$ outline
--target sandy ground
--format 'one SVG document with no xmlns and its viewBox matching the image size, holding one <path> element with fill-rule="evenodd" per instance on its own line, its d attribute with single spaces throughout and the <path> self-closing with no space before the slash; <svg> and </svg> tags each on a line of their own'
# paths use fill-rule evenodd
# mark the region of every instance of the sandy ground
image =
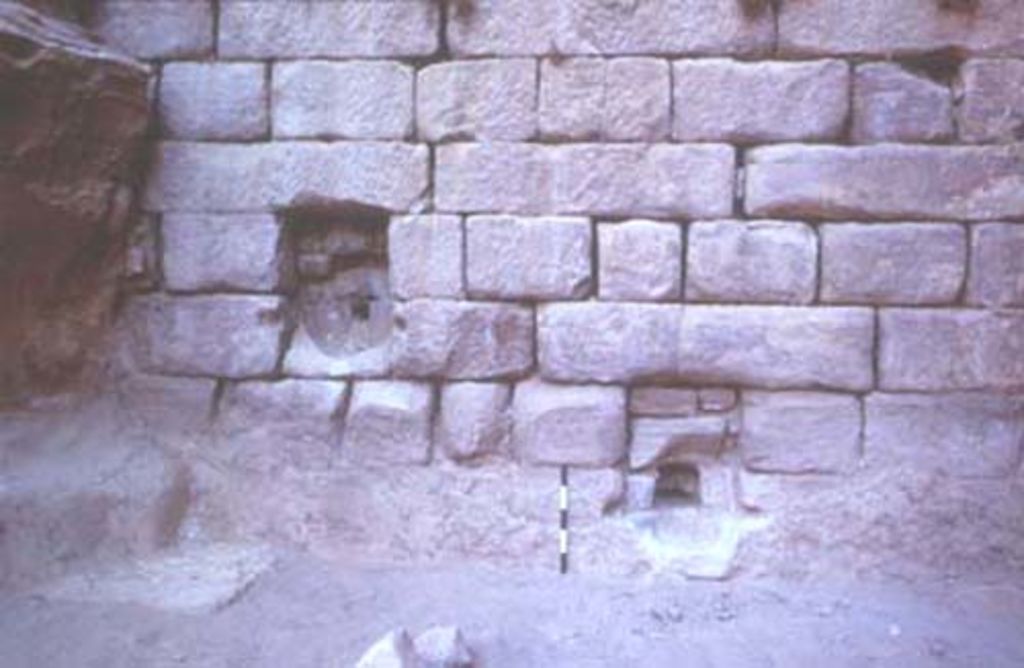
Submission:
<svg viewBox="0 0 1024 668">
<path fill-rule="evenodd" d="M 692 666 L 960 666 L 995 667 L 1024 666 L 1024 589 L 977 587 L 949 583 L 885 584 L 822 582 L 764 582 L 732 584 L 670 580 L 633 580 L 501 572 L 469 566 L 429 570 L 337 565 L 304 554 L 263 553 L 227 564 L 218 556 L 123 565 L 118 573 L 72 578 L 29 593 L 0 595 L 0 664 L 5 668 L 182 666 L 328 668 L 353 665 L 363 651 L 386 631 L 402 625 L 415 634 L 435 624 L 459 624 L 483 667 Z"/>
</svg>

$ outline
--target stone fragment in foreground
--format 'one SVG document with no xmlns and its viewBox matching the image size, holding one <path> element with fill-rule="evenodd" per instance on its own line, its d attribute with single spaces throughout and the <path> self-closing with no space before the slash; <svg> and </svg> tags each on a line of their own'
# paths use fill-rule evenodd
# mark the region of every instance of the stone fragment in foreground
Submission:
<svg viewBox="0 0 1024 668">
<path fill-rule="evenodd" d="M 637 220 L 620 223 L 602 223 L 598 225 L 599 297 L 603 300 L 642 301 L 655 301 L 676 299 L 680 296 L 682 276 L 682 227 L 676 224 Z"/>
<path fill-rule="evenodd" d="M 752 149 L 747 155 L 745 209 L 752 216 L 853 220 L 909 220 L 922 219 L 985 220 L 1024 217 L 1024 145 L 984 147 L 881 145 L 857 147 L 784 145 Z"/>
<path fill-rule="evenodd" d="M 466 278 L 469 295 L 478 298 L 507 299 L 577 299 L 587 296 L 592 285 L 591 268 L 592 229 L 588 219 L 572 217 L 544 217 L 532 218 L 509 216 L 471 216 L 466 221 Z"/>
<path fill-rule="evenodd" d="M 276 296 L 222 295 L 217 296 L 164 297 L 156 296 L 138 300 L 128 315 L 133 326 L 136 360 L 145 371 L 156 373 L 233 378 L 243 378 L 271 374 L 277 365 L 284 328 L 284 300 Z"/>
<path fill-rule="evenodd" d="M 872 385 L 874 318 L 871 309 L 856 307 L 833 308 L 762 306 L 683 306 L 680 325 L 677 376 L 691 383 L 742 385 L 770 388 L 867 390 Z"/>
<path fill-rule="evenodd" d="M 395 316 L 396 325 L 391 341 L 393 370 L 400 377 L 432 377 L 465 380 L 523 376 L 533 366 L 533 314 L 530 308 L 513 304 L 427 300 L 416 300 L 396 305 Z"/>
<path fill-rule="evenodd" d="M 467 460 L 482 456 L 508 453 L 512 430 L 511 399 L 511 386 L 493 383 L 462 382 L 445 385 L 442 390 L 439 422 L 434 433 L 438 446 L 451 458 L 458 461 Z"/>
<path fill-rule="evenodd" d="M 467 645 L 459 628 L 454 626 L 438 626 L 427 630 L 416 637 L 414 641 L 415 652 L 420 662 L 420 668 L 473 668 L 474 663 L 471 651 Z"/>
<path fill-rule="evenodd" d="M 743 461 L 747 468 L 754 471 L 778 473 L 831 473 L 850 472 L 858 461 L 861 429 L 861 410 L 859 398 L 849 395 L 808 392 L 768 392 L 744 391 L 743 396 L 743 425 L 740 437 L 740 444 Z"/>
<path fill-rule="evenodd" d="M 355 382 L 344 428 L 343 449 L 346 456 L 360 462 L 391 464 L 426 464 L 430 459 L 432 389 L 428 384 L 396 381 L 368 381 Z"/>
<path fill-rule="evenodd" d="M 742 144 L 788 141 L 807 141 L 836 139 L 843 130 L 849 104 L 850 72 L 846 62 L 835 60 L 797 63 L 767 62 L 746 63 L 723 59 L 677 60 L 673 65 L 674 124 L 672 137 L 681 141 L 719 141 Z"/>
<path fill-rule="evenodd" d="M 821 301 L 836 303 L 901 304 L 937 304 L 954 302 L 961 289 L 966 271 L 965 263 L 967 238 L 963 226 L 950 223 L 922 223 L 862 224 L 823 224 L 819 229 L 821 240 Z M 976 270 L 984 271 L 984 267 L 974 264 Z"/>
<path fill-rule="evenodd" d="M 956 477 L 999 477 L 1012 475 L 1018 466 L 1024 435 L 1024 395 L 1012 396 L 984 393 L 916 394 L 891 394 L 873 393 L 866 398 L 866 428 L 865 461 L 870 466 L 886 469 L 896 466 L 939 472 Z"/>
<path fill-rule="evenodd" d="M 404 628 L 388 633 L 367 650 L 355 665 L 355 668 L 420 668 L 420 662 L 415 652 L 413 642 Z"/>
<path fill-rule="evenodd" d="M 993 223 L 977 225 L 972 228 L 972 252 L 970 264 L 971 268 L 967 291 L 967 302 L 987 306 L 1024 306 L 1024 225 L 1017 223 Z"/>
<path fill-rule="evenodd" d="M 953 97 L 948 87 L 892 63 L 869 63 L 857 66 L 855 73 L 853 101 L 852 138 L 856 143 L 886 142 L 931 142 L 951 139 L 954 133 L 953 112 Z"/>
<path fill-rule="evenodd" d="M 181 214 L 167 214 L 162 218 L 163 266 L 166 289 L 173 291 L 191 292 L 208 291 L 245 291 L 272 292 L 282 287 L 289 275 L 281 225 L 273 216 L 257 214 L 223 215 Z"/>
<path fill-rule="evenodd" d="M 463 296 L 463 225 L 459 216 L 430 215 L 394 217 L 388 227 L 388 253 L 390 276 L 390 286 L 393 294 L 400 299 L 424 297 L 444 297 L 457 298 Z"/>
<path fill-rule="evenodd" d="M 569 382 L 606 382 L 627 383 L 635 381 L 676 377 L 676 353 L 678 346 L 680 308 L 674 305 L 632 304 L 601 302 L 546 304 L 538 307 L 538 351 L 541 375 L 546 379 Z"/>
<path fill-rule="evenodd" d="M 688 301 L 713 302 L 780 303 L 809 303 L 814 299 L 817 269 L 818 243 L 814 229 L 805 223 L 772 221 L 715 221 L 690 224 L 687 247 L 686 296 Z"/>
<path fill-rule="evenodd" d="M 735 150 L 727 145 L 617 144 L 582 144 L 548 145 L 497 142 L 493 143 L 443 145 L 437 148 L 434 181 L 437 210 L 447 212 L 499 212 L 521 214 L 590 214 L 595 215 L 706 218 L 728 216 L 733 210 Z"/>
<path fill-rule="evenodd" d="M 516 386 L 514 397 L 514 439 L 516 451 L 525 462 L 540 464 L 563 464 L 585 466 L 610 466 L 621 460 L 626 451 L 626 416 L 625 393 L 624 388 L 592 385 L 554 385 L 531 379 Z"/>
<path fill-rule="evenodd" d="M 537 64 L 526 59 L 450 61 L 429 65 L 419 71 L 416 87 L 416 124 L 419 138 L 431 142 L 450 140 L 496 140 L 519 141 L 531 138 L 537 131 Z"/>
<path fill-rule="evenodd" d="M 1011 311 L 924 309 L 886 309 L 879 312 L 879 385 L 880 389 L 917 391 L 986 389 L 1009 391 L 1024 390 L 1024 311 Z"/>
</svg>

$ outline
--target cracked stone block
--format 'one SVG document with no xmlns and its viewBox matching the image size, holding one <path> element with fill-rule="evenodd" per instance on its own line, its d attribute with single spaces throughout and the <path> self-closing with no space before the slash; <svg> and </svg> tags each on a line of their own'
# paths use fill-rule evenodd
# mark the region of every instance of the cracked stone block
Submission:
<svg viewBox="0 0 1024 668">
<path fill-rule="evenodd" d="M 961 68 L 961 78 L 964 98 L 960 108 L 960 138 L 968 142 L 984 143 L 993 142 L 1006 143 L 1024 140 L 1024 61 L 1004 59 L 979 59 L 967 61 Z"/>
<path fill-rule="evenodd" d="M 932 53 L 946 49 L 972 53 L 1024 54 L 1024 39 L 1021 27 L 1024 23 L 1024 6 L 1014 0 L 982 0 L 972 11 L 957 11 L 933 0 L 904 0 L 895 3 L 888 0 L 867 0 L 853 4 L 842 0 L 804 0 L 781 3 L 778 21 L 778 52 L 782 55 L 873 55 L 889 58 L 907 55 Z"/>
<path fill-rule="evenodd" d="M 273 133 L 275 137 L 290 138 L 399 139 L 411 136 L 413 128 L 413 96 L 415 73 L 412 67 L 401 63 L 384 61 L 338 62 L 309 61 L 275 63 L 273 67 L 272 101 L 273 107 Z"/>
<path fill-rule="evenodd" d="M 269 130 L 268 103 L 264 65 L 259 63 L 213 63 L 171 62 L 162 67 L 159 88 L 159 116 L 165 136 L 178 139 L 243 140 L 259 139 L 266 136 Z"/>
<path fill-rule="evenodd" d="M 861 405 L 857 396 L 825 393 L 803 392 L 787 392 L 783 393 L 744 391 L 742 400 L 743 424 L 740 439 L 740 447 L 744 465 L 752 471 L 779 473 L 838 473 L 851 471 L 858 462 L 861 433 Z"/>
<path fill-rule="evenodd" d="M 440 4 L 429 0 L 412 0 L 405 2 L 268 2 L 264 0 L 224 0 L 220 5 L 218 53 L 220 57 L 232 59 L 307 58 L 365 58 L 430 56 L 438 50 Z"/>
<path fill-rule="evenodd" d="M 406 212 L 417 208 L 427 190 L 429 153 L 427 146 L 393 142 L 282 142 L 233 144 L 178 142 L 162 142 L 156 146 L 155 157 L 144 200 L 146 208 L 152 211 L 265 211 L 272 208 L 286 208 L 310 199 L 359 202 L 391 211 Z"/>
<path fill-rule="evenodd" d="M 820 218 L 834 220 L 904 220 L 925 219 L 983 220 L 1012 218 L 1024 215 L 1024 146 L 988 147 L 884 145 L 855 147 L 790 145 L 755 148 L 747 153 L 745 209 L 750 216 Z"/>
<path fill-rule="evenodd" d="M 852 223 L 822 225 L 819 230 L 821 238 L 821 301 L 837 303 L 911 304 L 935 304 L 952 302 L 957 298 L 964 280 L 966 252 L 966 233 L 961 225 L 937 223 L 898 223 L 881 225 Z"/>
<path fill-rule="evenodd" d="M 549 145 L 502 143 L 443 144 L 437 148 L 434 186 L 436 207 L 441 211 L 484 212 L 500 211 L 512 214 L 583 214 L 617 216 L 684 217 L 690 218 L 727 216 L 732 212 L 735 170 L 735 149 L 724 145 L 619 144 L 614 145 L 586 144 Z"/>
<path fill-rule="evenodd" d="M 471 297 L 501 299 L 579 299 L 588 296 L 592 286 L 591 265 L 592 226 L 587 218 L 557 217 L 530 218 L 511 216 L 470 216 L 466 222 L 466 273 L 467 289 Z"/>
<path fill-rule="evenodd" d="M 432 214 L 428 215 L 395 217 L 391 221 L 388 231 L 388 253 L 390 268 L 390 283 L 393 294 L 400 299 L 408 299 L 426 297 L 443 297 L 458 298 L 463 296 L 463 225 L 460 217 Z"/>
<path fill-rule="evenodd" d="M 870 63 L 856 66 L 853 91 L 853 114 L 851 134 L 854 141 L 860 143 L 885 142 L 931 142 L 951 139 L 954 133 L 953 112 L 953 98 L 949 87 L 890 63 Z"/>
<path fill-rule="evenodd" d="M 969 303 L 987 306 L 1024 306 L 1024 225 L 1010 223 L 979 224 L 972 228 L 970 271 L 967 289 L 967 299 Z"/>
<path fill-rule="evenodd" d="M 176 297 L 155 296 L 137 300 L 129 316 L 133 327 L 135 358 L 144 371 L 161 374 L 243 378 L 271 374 L 276 368 L 285 326 L 284 299 L 274 296 L 234 295 Z"/>
<path fill-rule="evenodd" d="M 340 438 L 341 422 L 348 392 L 348 384 L 340 381 L 287 379 L 275 381 L 247 381 L 228 385 L 220 402 L 217 419 L 223 438 L 215 456 L 230 456 L 232 466 L 270 472 L 285 467 L 322 470 L 328 466 L 333 448 Z"/>
<path fill-rule="evenodd" d="M 1011 391 L 1024 390 L 1024 313 L 1015 311 L 952 310 L 942 309 L 894 309 L 881 309 L 879 316 L 879 384 L 880 389 L 917 391 L 986 389 Z"/>
<path fill-rule="evenodd" d="M 531 138 L 537 131 L 537 66 L 532 60 L 522 59 L 480 60 L 444 62 L 427 66 L 419 71 L 416 89 L 416 123 L 419 137 L 430 142 L 473 139 L 515 141 Z"/>
<path fill-rule="evenodd" d="M 676 224 L 637 220 L 620 223 L 602 223 L 597 226 L 599 269 L 599 298 L 609 300 L 636 301 L 653 301 L 679 299 L 681 293 L 682 271 L 682 227 Z"/>
<path fill-rule="evenodd" d="M 110 43 L 126 52 L 143 59 L 162 59 L 201 58 L 211 56 L 213 49 L 213 3 L 208 0 L 183 1 L 179 0 L 106 0 L 102 2 L 91 3 L 95 7 L 87 22 L 89 27 Z"/>
<path fill-rule="evenodd" d="M 554 385 L 531 379 L 517 385 L 514 394 L 514 443 L 516 452 L 526 462 L 536 464 L 591 466 L 610 466 L 620 461 L 626 453 L 626 401 L 624 389 L 619 387 L 588 385 Z"/>
<path fill-rule="evenodd" d="M 239 290 L 265 292 L 275 291 L 283 286 L 289 274 L 283 240 L 282 226 L 273 216 L 254 214 L 229 215 L 167 214 L 162 219 L 163 265 L 165 286 L 169 291 L 204 292 Z"/>
<path fill-rule="evenodd" d="M 458 380 L 504 378 L 522 376 L 533 367 L 533 311 L 527 307 L 511 304 L 425 300 L 416 300 L 399 304 L 395 311 L 396 327 L 391 345 L 393 370 L 398 375 L 408 377 L 434 377 Z"/>
<path fill-rule="evenodd" d="M 982 393 L 920 394 L 891 394 L 873 393 L 866 398 L 865 460 L 868 466 L 881 468 L 902 467 L 940 472 L 955 477 L 1008 477 L 1016 471 L 1024 441 L 1024 397 Z"/>
<path fill-rule="evenodd" d="M 686 295 L 688 301 L 769 303 L 809 303 L 814 299 L 817 268 L 817 236 L 811 227 L 803 223 L 771 221 L 716 221 L 690 224 L 687 248 Z"/>
<path fill-rule="evenodd" d="M 683 141 L 721 141 L 744 144 L 786 141 L 812 141 L 838 138 L 843 131 L 849 105 L 850 72 L 847 63 L 836 60 L 796 63 L 748 63 L 722 59 L 678 60 L 673 65 L 674 117 L 673 137 Z"/>
<path fill-rule="evenodd" d="M 681 388 L 650 386 L 634 387 L 630 394 L 629 408 L 631 414 L 636 415 L 665 417 L 666 416 L 691 416 L 697 414 L 697 404 L 698 398 L 697 391 L 689 388 Z"/>
<path fill-rule="evenodd" d="M 509 385 L 489 383 L 466 382 L 445 385 L 442 390 L 439 420 L 435 430 L 435 438 L 438 445 L 452 460 L 465 461 L 490 455 L 507 454 L 511 446 L 512 426 L 511 399 L 512 393 Z"/>
<path fill-rule="evenodd" d="M 432 393 L 430 385 L 423 383 L 367 380 L 355 382 L 344 426 L 343 449 L 347 456 L 360 462 L 394 464 L 426 464 L 430 460 Z"/>
<path fill-rule="evenodd" d="M 545 379 L 568 382 L 627 383 L 637 381 L 675 377 L 680 315 L 679 307 L 667 305 L 587 302 L 585 303 L 545 304 L 538 307 L 538 353 L 541 374 Z"/>
<path fill-rule="evenodd" d="M 669 462 L 692 461 L 707 458 L 716 458 L 725 450 L 730 430 L 728 420 L 720 415 L 678 418 L 644 417 L 633 419 L 629 451 L 630 469 L 640 470 Z"/>
<path fill-rule="evenodd" d="M 658 59 L 634 57 L 609 59 L 591 58 L 573 58 L 542 61 L 539 109 L 540 131 L 545 138 L 580 140 L 585 139 L 604 139 L 612 141 L 657 141 L 668 137 L 671 116 L 670 71 L 667 62 Z"/>
<path fill-rule="evenodd" d="M 873 385 L 873 362 L 874 318 L 871 308 L 860 307 L 703 306 L 684 306 L 680 323 L 677 376 L 689 383 L 740 385 L 769 388 L 866 390 Z"/>
</svg>

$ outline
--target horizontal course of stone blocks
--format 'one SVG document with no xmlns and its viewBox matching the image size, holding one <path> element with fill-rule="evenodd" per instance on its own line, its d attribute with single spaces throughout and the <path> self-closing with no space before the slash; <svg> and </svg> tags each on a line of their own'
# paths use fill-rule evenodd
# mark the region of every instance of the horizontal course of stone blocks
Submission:
<svg viewBox="0 0 1024 668">
<path fill-rule="evenodd" d="M 699 463 L 706 498 L 717 498 L 731 465 L 770 475 L 851 475 L 865 466 L 911 466 L 966 477 L 1010 476 L 1020 467 L 1024 374 L 1024 2 L 1008 1 L 673 0 L 645 2 L 491 0 L 379 2 L 271 2 L 264 0 L 106 0 L 91 17 L 98 32 L 155 65 L 158 138 L 143 206 L 152 224 L 152 280 L 129 308 L 139 365 L 146 373 L 220 382 L 218 421 L 226 425 L 277 421 L 286 438 L 331 445 L 315 461 L 337 454 L 364 463 L 421 465 L 442 457 L 463 463 L 507 456 L 529 464 L 626 468 L 632 499 L 657 493 L 652 466 Z M 303 242 L 295 216 L 323 229 L 342 224 L 334 241 Z M 310 417 L 294 423 L 279 407 L 290 404 Z"/>
</svg>

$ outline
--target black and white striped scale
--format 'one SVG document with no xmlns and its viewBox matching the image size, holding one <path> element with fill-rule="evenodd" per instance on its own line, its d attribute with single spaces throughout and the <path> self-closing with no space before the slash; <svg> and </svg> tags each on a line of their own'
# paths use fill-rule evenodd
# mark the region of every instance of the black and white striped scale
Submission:
<svg viewBox="0 0 1024 668">
<path fill-rule="evenodd" d="M 568 570 L 568 563 L 569 559 L 568 544 L 569 502 L 568 479 L 568 467 L 564 465 L 561 468 L 561 479 L 559 501 L 560 517 L 559 540 L 560 564 L 560 574 L 566 574 Z"/>
</svg>

